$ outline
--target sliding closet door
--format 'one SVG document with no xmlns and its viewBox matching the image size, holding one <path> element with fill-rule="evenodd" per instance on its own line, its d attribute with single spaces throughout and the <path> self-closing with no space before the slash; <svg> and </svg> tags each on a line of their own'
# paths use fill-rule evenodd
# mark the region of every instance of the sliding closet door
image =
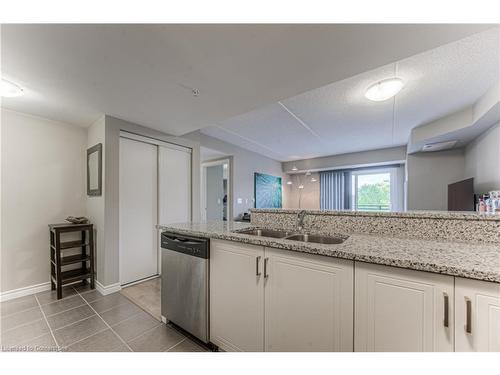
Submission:
<svg viewBox="0 0 500 375">
<path fill-rule="evenodd" d="M 158 154 L 159 168 L 159 192 L 158 196 L 159 200 L 159 223 L 164 224 L 186 222 L 191 221 L 191 150 L 182 148 L 171 148 L 159 146 Z"/>
<path fill-rule="evenodd" d="M 158 146 L 147 143 L 124 138 L 120 138 L 119 199 L 120 223 L 120 280 L 122 285 L 158 274 L 158 239 L 156 227 L 158 214 Z"/>
</svg>

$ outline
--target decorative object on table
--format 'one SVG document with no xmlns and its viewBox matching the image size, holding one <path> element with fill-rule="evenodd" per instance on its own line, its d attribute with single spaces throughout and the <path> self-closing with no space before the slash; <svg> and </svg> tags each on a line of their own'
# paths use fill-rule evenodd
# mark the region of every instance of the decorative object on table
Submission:
<svg viewBox="0 0 500 375">
<path fill-rule="evenodd" d="M 95 289 L 94 253 L 93 224 L 71 224 L 66 223 L 62 224 L 49 224 L 50 238 L 50 249 L 51 283 L 51 290 L 57 290 L 57 299 L 62 299 L 62 288 L 64 285 L 74 283 L 81 280 L 84 286 L 89 278 L 91 289 Z M 80 240 L 61 241 L 62 234 L 80 232 L 81 236 Z M 82 249 L 78 254 L 66 255 L 67 249 Z M 79 268 L 66 270 L 66 266 L 80 264 Z"/>
<path fill-rule="evenodd" d="M 65 220 L 73 224 L 84 224 L 88 223 L 89 220 L 85 217 L 80 217 L 68 216 Z"/>
<path fill-rule="evenodd" d="M 254 202 L 255 208 L 282 208 L 282 178 L 266 174 L 259 173 L 255 172 L 254 175 Z"/>
<path fill-rule="evenodd" d="M 92 196 L 102 196 L 102 144 L 100 143 L 92 147 L 87 150 L 87 195 Z"/>
</svg>

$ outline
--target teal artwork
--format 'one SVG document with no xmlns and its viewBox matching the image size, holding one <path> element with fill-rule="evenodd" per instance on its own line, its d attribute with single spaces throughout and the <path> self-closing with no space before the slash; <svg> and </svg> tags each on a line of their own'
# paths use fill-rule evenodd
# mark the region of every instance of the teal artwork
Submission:
<svg viewBox="0 0 500 375">
<path fill-rule="evenodd" d="M 281 177 L 274 176 L 260 173 L 254 173 L 254 186 L 255 204 L 255 208 L 282 208 L 282 181 Z"/>
</svg>

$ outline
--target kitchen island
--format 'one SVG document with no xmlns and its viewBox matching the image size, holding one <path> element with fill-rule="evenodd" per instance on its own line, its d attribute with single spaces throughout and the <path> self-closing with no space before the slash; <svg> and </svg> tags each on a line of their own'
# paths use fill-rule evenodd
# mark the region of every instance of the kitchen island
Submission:
<svg viewBox="0 0 500 375">
<path fill-rule="evenodd" d="M 380 214 L 307 212 L 299 230 L 296 210 L 254 210 L 251 224 L 228 222 L 186 223 L 158 226 L 163 231 L 211 239 L 210 284 L 211 340 L 224 350 L 267 351 L 500 351 L 500 243 L 497 230 L 500 216 L 479 217 L 472 214 L 424 213 L 410 214 Z M 254 227 L 266 229 L 340 236 L 346 240 L 336 244 L 323 244 L 240 233 Z M 478 238 L 467 231 L 478 229 L 488 234 Z M 360 229 L 369 233 L 358 233 Z"/>
</svg>

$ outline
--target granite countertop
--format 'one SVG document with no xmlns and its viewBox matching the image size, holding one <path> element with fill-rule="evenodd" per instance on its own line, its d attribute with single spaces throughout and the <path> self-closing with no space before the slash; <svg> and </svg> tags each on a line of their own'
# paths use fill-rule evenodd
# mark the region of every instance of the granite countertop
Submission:
<svg viewBox="0 0 500 375">
<path fill-rule="evenodd" d="M 355 211 L 349 210 L 306 210 L 308 215 L 346 216 L 367 217 L 394 218 L 432 219 L 461 220 L 486 221 L 500 221 L 500 213 L 490 214 L 492 213 L 480 213 L 468 211 L 438 211 L 422 210 L 398 212 Z M 252 208 L 249 212 L 262 213 L 289 214 L 293 214 L 295 215 L 301 211 L 300 209 L 258 209 Z"/>
<path fill-rule="evenodd" d="M 253 227 L 250 223 L 213 221 L 203 223 L 186 223 L 163 225 L 158 225 L 157 229 L 187 235 L 234 241 L 289 250 L 385 265 L 475 279 L 500 283 L 500 246 L 492 244 L 472 244 L 426 240 L 417 240 L 374 235 L 351 234 L 347 240 L 341 244 L 327 245 L 247 235 L 232 231 Z"/>
</svg>

